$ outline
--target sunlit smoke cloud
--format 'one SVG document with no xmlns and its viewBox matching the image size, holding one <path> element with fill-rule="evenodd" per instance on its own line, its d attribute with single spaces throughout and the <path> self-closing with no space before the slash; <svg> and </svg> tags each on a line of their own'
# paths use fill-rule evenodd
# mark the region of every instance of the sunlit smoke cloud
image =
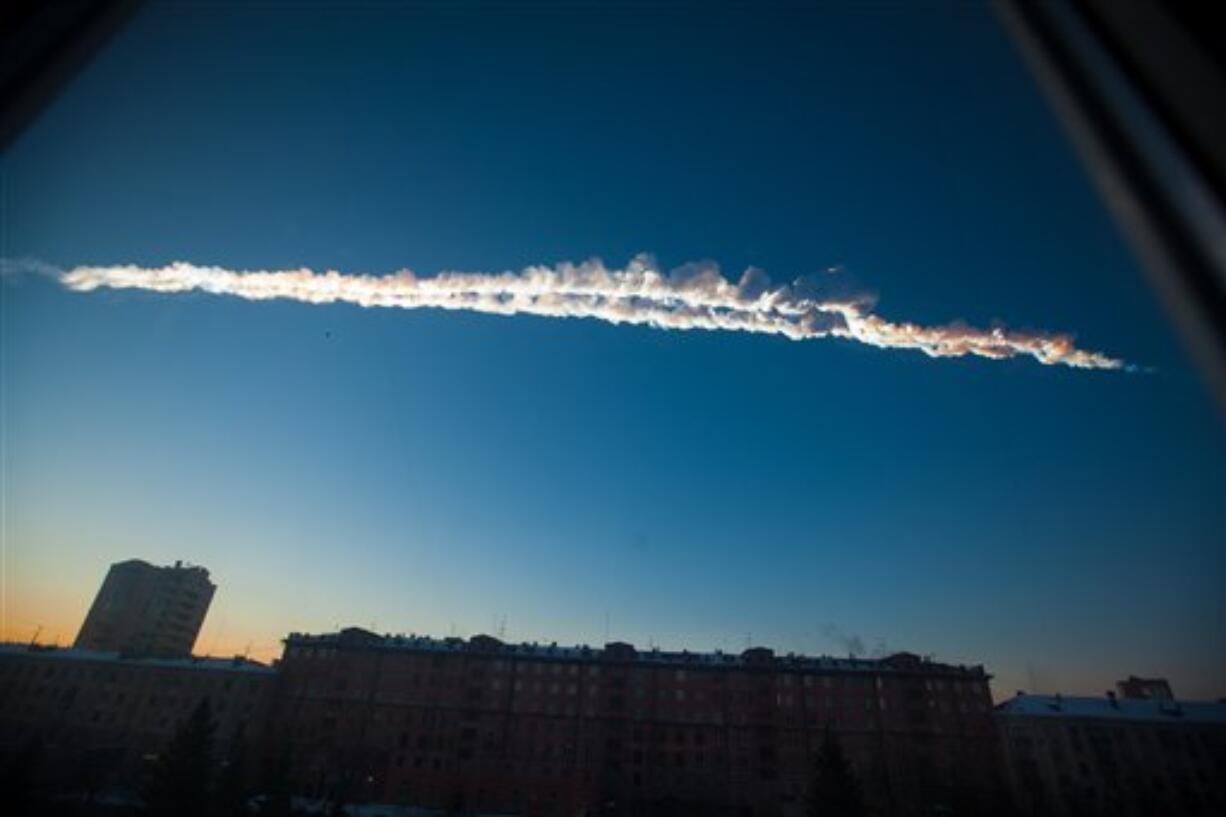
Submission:
<svg viewBox="0 0 1226 817">
<path fill-rule="evenodd" d="M 748 268 L 735 283 L 724 277 L 714 263 L 689 264 L 663 273 L 649 255 L 639 255 L 622 268 L 608 268 L 599 260 L 528 267 L 518 272 L 486 273 L 445 272 L 422 278 L 407 270 L 388 275 L 343 274 L 336 271 L 317 272 L 307 269 L 272 271 L 241 271 L 177 262 L 162 267 L 116 266 L 79 266 L 59 277 L 67 288 L 84 292 L 100 288 L 135 289 L 164 293 L 204 292 L 253 300 L 285 299 L 314 304 L 348 303 L 366 307 L 460 310 L 492 314 L 599 319 L 614 324 L 644 325 L 667 330 L 722 330 L 779 335 L 795 340 L 842 338 L 885 349 L 912 349 L 933 357 L 977 356 L 996 360 L 1028 355 L 1042 364 L 1091 369 L 1127 369 L 1122 360 L 1076 347 L 1071 335 L 968 327 L 959 323 L 933 327 L 888 320 L 874 313 L 874 298 L 861 293 L 840 291 L 827 279 L 839 279 L 837 272 L 774 286 L 760 269 Z"/>
</svg>

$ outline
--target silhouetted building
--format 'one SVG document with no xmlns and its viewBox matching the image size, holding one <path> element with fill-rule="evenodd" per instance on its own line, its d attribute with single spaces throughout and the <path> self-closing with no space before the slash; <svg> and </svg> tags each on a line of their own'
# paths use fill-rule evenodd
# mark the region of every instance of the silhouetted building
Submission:
<svg viewBox="0 0 1226 817">
<path fill-rule="evenodd" d="M 1125 680 L 1117 682 L 1117 689 L 1121 697 L 1129 699 L 1174 700 L 1173 692 L 1167 679 L 1163 678 L 1142 678 L 1131 675 Z"/>
<path fill-rule="evenodd" d="M 1212 815 L 1226 813 L 1226 703 L 1120 699 L 1111 692 L 1104 698 L 1020 695 L 997 706 L 1015 800 L 1022 815 Z"/>
<path fill-rule="evenodd" d="M 283 681 L 264 747 L 269 764 L 290 756 L 293 788 L 318 797 L 340 788 L 355 799 L 516 814 L 678 814 L 797 815 L 803 813 L 817 750 L 827 725 L 837 731 L 875 812 L 901 815 L 992 810 L 1004 794 L 1004 769 L 988 684 L 983 667 L 949 666 L 903 653 L 879 660 L 780 656 L 760 647 L 739 654 L 644 651 L 619 642 L 601 648 L 507 644 L 486 635 L 469 639 L 386 636 L 350 628 L 331 635 L 290 634 L 279 667 Z"/>
<path fill-rule="evenodd" d="M 215 590 L 206 568 L 176 562 L 173 566 L 159 567 L 140 560 L 128 560 L 111 566 L 73 645 L 82 649 L 119 652 L 136 656 L 182 657 L 190 655 Z"/>
<path fill-rule="evenodd" d="M 5 763 L 33 739 L 43 746 L 45 783 L 58 794 L 92 792 L 116 788 L 132 792 L 138 790 L 148 766 L 163 750 L 179 725 L 205 697 L 217 722 L 217 752 L 223 758 L 239 738 L 256 746 L 275 691 L 276 670 L 242 658 L 126 658 L 117 653 L 0 643 L 0 757 Z"/>
</svg>

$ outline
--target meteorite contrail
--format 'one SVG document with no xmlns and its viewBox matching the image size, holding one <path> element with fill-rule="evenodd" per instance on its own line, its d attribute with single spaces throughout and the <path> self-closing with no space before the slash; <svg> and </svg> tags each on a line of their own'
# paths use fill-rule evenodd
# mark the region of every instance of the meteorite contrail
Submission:
<svg viewBox="0 0 1226 817">
<path fill-rule="evenodd" d="M 532 266 L 517 272 L 487 273 L 445 272 L 424 278 L 406 270 L 387 275 L 346 274 L 335 271 L 289 270 L 233 270 L 178 261 L 161 267 L 119 266 L 78 266 L 57 276 L 66 288 L 84 292 L 103 288 L 144 290 L 161 293 L 203 292 L 252 300 L 287 299 L 313 304 L 348 303 L 366 307 L 460 310 L 493 314 L 597 319 L 614 324 L 638 324 L 666 330 L 698 329 L 773 334 L 796 340 L 840 338 L 880 348 L 917 350 L 933 358 L 975 356 L 997 360 L 1027 355 L 1045 365 L 1062 365 L 1086 369 L 1131 369 L 1121 359 L 1077 347 L 1069 334 L 972 327 L 956 323 L 934 327 L 889 320 L 873 313 L 874 299 L 868 296 L 822 294 L 822 278 L 808 278 L 773 286 L 762 271 L 751 267 L 735 282 L 726 279 L 714 264 L 691 264 L 663 273 L 649 256 L 641 255 L 620 269 L 606 267 L 600 260 Z"/>
</svg>

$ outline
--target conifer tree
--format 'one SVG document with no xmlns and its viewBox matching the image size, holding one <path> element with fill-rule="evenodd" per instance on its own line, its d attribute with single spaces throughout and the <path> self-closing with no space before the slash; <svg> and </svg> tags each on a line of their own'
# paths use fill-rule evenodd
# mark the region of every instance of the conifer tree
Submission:
<svg viewBox="0 0 1226 817">
<path fill-rule="evenodd" d="M 807 811 L 809 817 L 860 817 L 866 813 L 861 786 L 854 770 L 844 754 L 838 737 L 828 725 L 825 730 L 821 747 L 816 758 Z"/>
<path fill-rule="evenodd" d="M 216 787 L 212 799 L 212 814 L 216 817 L 236 817 L 247 814 L 249 810 L 247 804 L 250 794 L 246 772 L 246 744 L 241 736 L 235 738 L 228 754 L 219 771 Z"/>
<path fill-rule="evenodd" d="M 146 806 L 151 817 L 207 817 L 213 773 L 215 725 L 208 700 L 203 699 L 179 727 L 153 769 L 145 791 Z"/>
<path fill-rule="evenodd" d="M 37 779 L 43 759 L 43 746 L 40 738 L 35 737 L 27 741 L 5 769 L 0 782 L 0 799 L 7 814 L 23 817 L 36 814 L 37 794 Z"/>
</svg>

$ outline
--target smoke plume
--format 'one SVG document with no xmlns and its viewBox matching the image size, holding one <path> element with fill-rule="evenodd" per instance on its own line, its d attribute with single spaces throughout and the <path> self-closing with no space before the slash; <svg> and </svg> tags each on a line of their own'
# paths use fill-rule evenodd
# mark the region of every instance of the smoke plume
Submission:
<svg viewBox="0 0 1226 817">
<path fill-rule="evenodd" d="M 854 657 L 863 656 L 866 652 L 864 640 L 858 635 L 846 633 L 833 623 L 826 623 L 821 629 L 821 633 L 825 638 L 839 646 L 841 650 Z"/>
<path fill-rule="evenodd" d="M 62 274 L 60 280 L 69 289 L 85 292 L 100 288 L 137 289 L 162 293 L 204 292 L 253 300 L 286 299 L 315 304 L 348 303 L 366 307 L 461 310 L 502 315 L 527 315 L 596 319 L 615 324 L 645 325 L 667 330 L 721 330 L 780 335 L 795 340 L 839 338 L 885 349 L 912 349 L 933 357 L 977 356 L 997 360 L 1026 355 L 1043 364 L 1090 369 L 1127 369 L 1122 360 L 1077 347 L 1069 334 L 974 328 L 957 323 L 937 327 L 891 321 L 874 313 L 874 298 L 853 292 L 838 292 L 831 283 L 838 275 L 798 279 L 790 284 L 773 285 L 762 271 L 751 267 L 735 283 L 725 278 L 714 263 L 688 264 L 665 274 L 648 255 L 639 255 L 621 269 L 609 269 L 600 260 L 528 267 L 519 272 L 487 273 L 446 272 L 422 278 L 407 270 L 388 275 L 343 274 L 336 271 L 315 272 L 309 269 L 273 271 L 241 271 L 177 262 L 161 267 L 117 266 L 79 266 Z"/>
</svg>

